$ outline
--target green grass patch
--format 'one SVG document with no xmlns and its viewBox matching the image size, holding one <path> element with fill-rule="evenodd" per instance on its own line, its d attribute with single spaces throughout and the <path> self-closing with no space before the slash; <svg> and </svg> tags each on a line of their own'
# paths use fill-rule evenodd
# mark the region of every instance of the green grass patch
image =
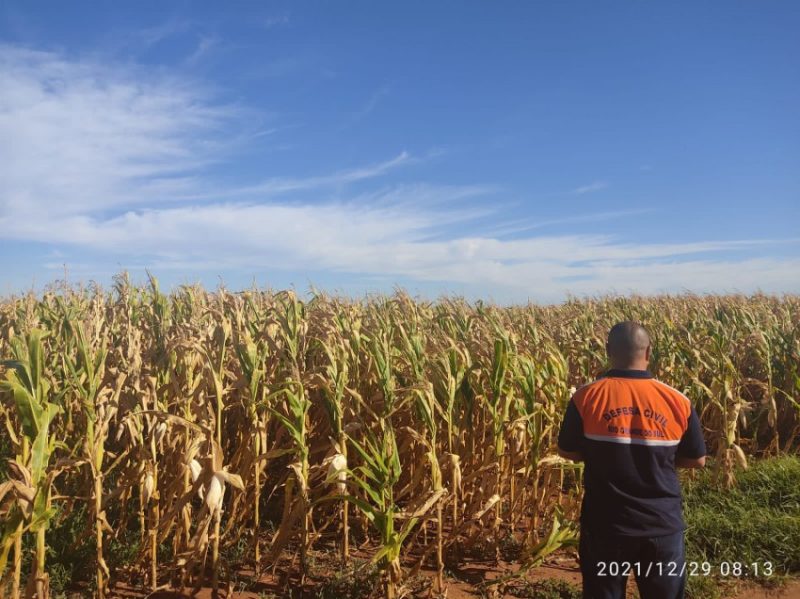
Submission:
<svg viewBox="0 0 800 599">
<path fill-rule="evenodd" d="M 731 490 L 721 490 L 714 480 L 712 470 L 707 468 L 693 481 L 688 481 L 683 485 L 684 513 L 686 524 L 687 560 L 708 562 L 717 573 L 722 562 L 749 564 L 758 563 L 763 573 L 765 561 L 772 564 L 774 577 L 800 574 L 800 456 L 785 456 L 779 458 L 754 461 L 748 470 L 738 472 L 736 485 Z M 699 591 L 694 596 L 713 596 L 713 584 L 702 577 L 689 577 L 690 587 Z M 769 578 L 755 579 L 763 583 L 770 583 Z"/>
</svg>

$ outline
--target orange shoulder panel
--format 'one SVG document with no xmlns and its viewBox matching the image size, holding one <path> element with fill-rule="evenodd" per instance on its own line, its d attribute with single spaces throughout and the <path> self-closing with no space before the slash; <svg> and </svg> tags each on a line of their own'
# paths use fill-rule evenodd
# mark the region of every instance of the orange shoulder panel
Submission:
<svg viewBox="0 0 800 599">
<path fill-rule="evenodd" d="M 627 444 L 658 446 L 672 446 L 678 444 L 687 427 L 691 408 L 688 398 L 675 389 L 654 379 L 633 379 L 618 377 L 605 377 L 580 388 L 573 396 L 573 400 L 583 420 L 584 434 L 589 439 Z"/>
</svg>

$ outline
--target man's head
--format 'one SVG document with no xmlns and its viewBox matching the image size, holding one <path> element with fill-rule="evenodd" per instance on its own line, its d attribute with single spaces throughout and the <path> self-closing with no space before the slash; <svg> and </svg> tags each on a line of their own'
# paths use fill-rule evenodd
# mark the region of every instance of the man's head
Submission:
<svg viewBox="0 0 800 599">
<path fill-rule="evenodd" d="M 606 348 L 612 368 L 646 370 L 650 356 L 651 348 L 649 335 L 641 325 L 633 321 L 624 321 L 614 325 L 609 332 Z"/>
</svg>

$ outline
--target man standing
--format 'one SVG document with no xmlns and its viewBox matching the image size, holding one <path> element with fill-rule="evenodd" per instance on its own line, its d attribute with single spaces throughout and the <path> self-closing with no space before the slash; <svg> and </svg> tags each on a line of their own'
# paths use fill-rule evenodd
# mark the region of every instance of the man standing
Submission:
<svg viewBox="0 0 800 599">
<path fill-rule="evenodd" d="M 686 575 L 681 491 L 675 467 L 698 468 L 704 467 L 706 451 L 698 416 L 689 399 L 677 390 L 655 379 L 647 369 L 651 351 L 650 337 L 642 326 L 632 321 L 617 323 L 610 331 L 606 348 L 611 367 L 601 378 L 578 389 L 570 400 L 558 438 L 558 454 L 568 459 L 585 462 L 579 554 L 585 599 L 624 599 L 628 575 L 633 572 L 642 599 L 681 599 L 684 595 Z"/>
</svg>

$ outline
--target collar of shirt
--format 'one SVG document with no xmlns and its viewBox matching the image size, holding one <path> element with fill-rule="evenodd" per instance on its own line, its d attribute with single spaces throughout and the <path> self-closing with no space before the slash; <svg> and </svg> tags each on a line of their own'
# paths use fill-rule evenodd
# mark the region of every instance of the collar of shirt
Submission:
<svg viewBox="0 0 800 599">
<path fill-rule="evenodd" d="M 632 378 L 637 379 L 648 379 L 653 377 L 649 370 L 621 369 L 610 369 L 603 375 L 606 377 Z"/>
</svg>

